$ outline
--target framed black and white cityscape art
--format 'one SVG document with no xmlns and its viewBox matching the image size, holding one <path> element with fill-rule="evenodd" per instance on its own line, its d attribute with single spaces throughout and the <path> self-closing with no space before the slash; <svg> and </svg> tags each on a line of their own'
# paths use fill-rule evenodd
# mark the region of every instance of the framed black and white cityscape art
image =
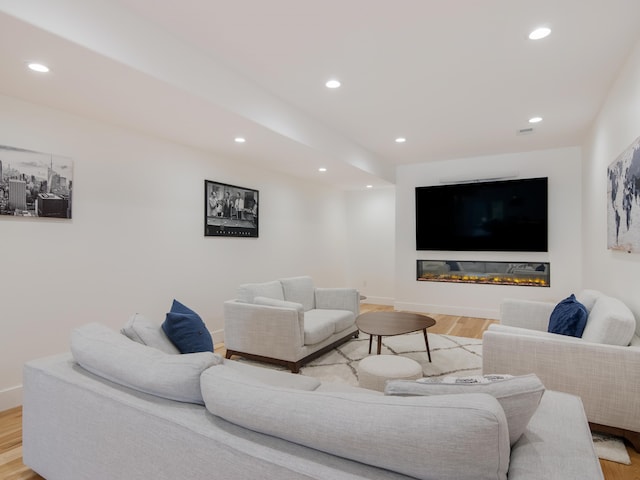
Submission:
<svg viewBox="0 0 640 480">
<path fill-rule="evenodd" d="M 635 253 L 640 252 L 640 136 L 616 158 L 608 167 L 607 210 L 607 245 L 609 249 Z"/>
<path fill-rule="evenodd" d="M 204 207 L 205 215 L 205 236 L 244 237 L 258 237 L 259 229 L 258 190 L 206 180 L 204 186 L 205 203 Z"/>
<path fill-rule="evenodd" d="M 72 215 L 73 161 L 65 157 L 49 153 L 44 153 L 15 147 L 0 145 L 0 215 L 5 215 L 25 217 L 44 217 L 70 219 Z"/>
</svg>

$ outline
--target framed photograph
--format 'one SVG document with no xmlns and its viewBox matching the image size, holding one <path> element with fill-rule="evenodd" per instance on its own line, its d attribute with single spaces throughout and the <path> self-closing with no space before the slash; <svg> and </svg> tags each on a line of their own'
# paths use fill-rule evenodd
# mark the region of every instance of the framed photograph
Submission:
<svg viewBox="0 0 640 480">
<path fill-rule="evenodd" d="M 204 184 L 205 206 L 205 236 L 244 237 L 258 237 L 259 213 L 258 206 L 259 194 L 257 190 L 206 180 Z"/>
<path fill-rule="evenodd" d="M 607 226 L 607 245 L 609 249 L 633 253 L 640 253 L 640 192 L 639 188 L 640 184 L 640 136 L 616 158 L 608 167 L 607 176 L 608 185 Z"/>
<path fill-rule="evenodd" d="M 38 152 L 9 146 L 0 145 L 0 215 L 5 215 L 25 217 L 40 217 L 72 219 L 73 160 L 54 154 Z"/>
</svg>

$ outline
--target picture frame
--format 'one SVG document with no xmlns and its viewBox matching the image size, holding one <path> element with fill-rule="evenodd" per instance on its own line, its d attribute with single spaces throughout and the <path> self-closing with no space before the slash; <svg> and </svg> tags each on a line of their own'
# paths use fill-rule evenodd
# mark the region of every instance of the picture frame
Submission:
<svg viewBox="0 0 640 480">
<path fill-rule="evenodd" d="M 208 180 L 204 180 L 204 236 L 255 238 L 259 237 L 259 190 Z"/>
<path fill-rule="evenodd" d="M 73 162 L 72 159 L 55 154 L 39 152 L 11 146 L 0 145 L 0 216 L 72 219 Z"/>
<path fill-rule="evenodd" d="M 638 185 L 640 185 L 640 137 L 638 137 L 607 167 L 607 249 L 632 253 L 640 253 L 640 209 Z"/>
</svg>

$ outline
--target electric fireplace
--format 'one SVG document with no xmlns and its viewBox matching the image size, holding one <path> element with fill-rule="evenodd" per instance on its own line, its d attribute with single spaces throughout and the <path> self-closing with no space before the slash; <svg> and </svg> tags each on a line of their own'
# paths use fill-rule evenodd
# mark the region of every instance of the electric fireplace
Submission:
<svg viewBox="0 0 640 480">
<path fill-rule="evenodd" d="M 417 260 L 417 281 L 487 284 L 492 285 L 508 285 L 523 286 L 550 287 L 550 264 L 546 262 L 499 262 L 432 260 Z"/>
</svg>

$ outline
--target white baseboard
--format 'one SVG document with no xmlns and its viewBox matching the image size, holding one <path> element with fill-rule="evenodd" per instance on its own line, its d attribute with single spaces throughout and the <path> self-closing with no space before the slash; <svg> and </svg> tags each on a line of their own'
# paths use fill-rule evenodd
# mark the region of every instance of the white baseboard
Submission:
<svg viewBox="0 0 640 480">
<path fill-rule="evenodd" d="M 211 332 L 212 338 L 213 336 L 214 345 L 220 343 L 224 343 L 224 329 L 218 329 L 220 330 L 215 330 Z"/>
<path fill-rule="evenodd" d="M 22 392 L 23 388 L 21 384 L 20 386 L 11 387 L 6 389 L 0 390 L 0 412 L 22 405 Z"/>
<path fill-rule="evenodd" d="M 394 298 L 390 297 L 380 297 L 368 296 L 367 294 L 366 299 L 362 300 L 362 303 L 368 304 L 381 305 L 387 305 L 391 306 L 394 305 Z"/>
<path fill-rule="evenodd" d="M 475 308 L 471 307 L 468 307 L 441 305 L 422 304 L 403 302 L 395 302 L 393 307 L 397 310 L 402 310 L 426 313 L 434 313 L 458 316 L 472 317 L 476 318 L 497 319 L 501 318 L 499 310 Z"/>
</svg>

